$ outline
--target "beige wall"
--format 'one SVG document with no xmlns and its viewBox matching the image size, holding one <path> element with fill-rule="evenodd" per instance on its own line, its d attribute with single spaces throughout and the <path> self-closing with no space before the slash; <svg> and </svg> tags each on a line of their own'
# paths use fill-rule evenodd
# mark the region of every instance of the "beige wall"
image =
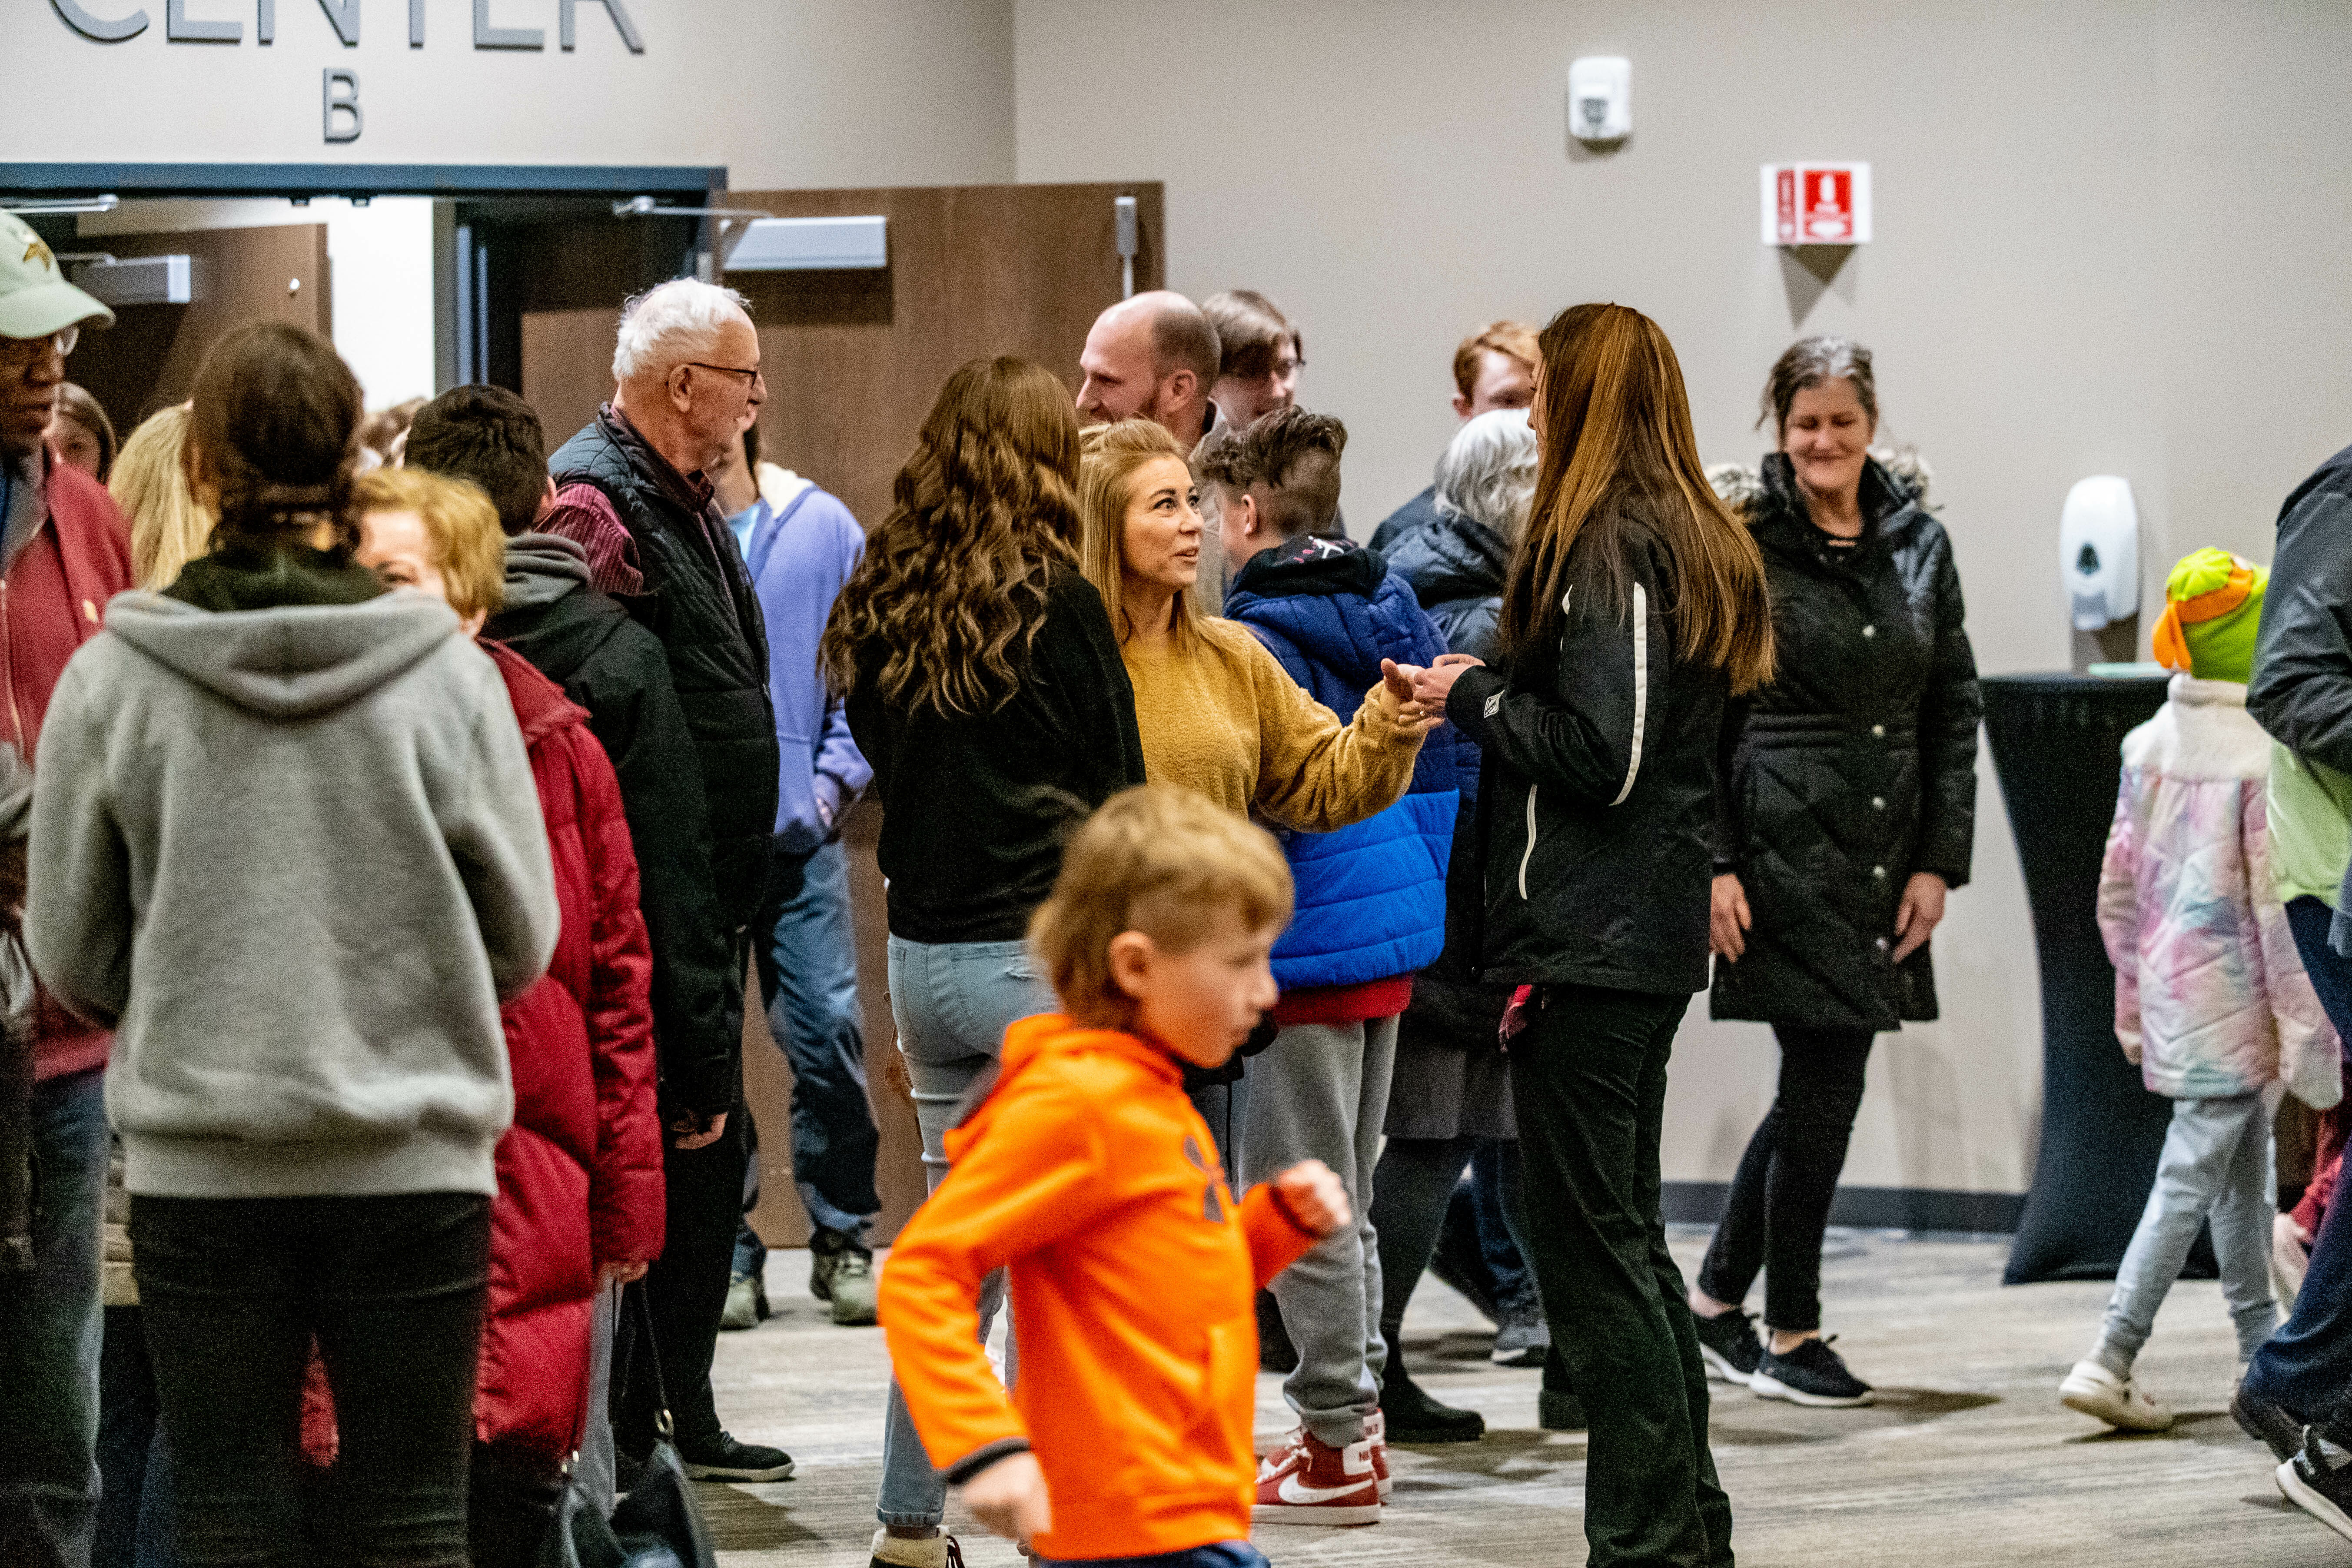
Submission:
<svg viewBox="0 0 2352 1568">
<path fill-rule="evenodd" d="M 360 46 L 342 47 L 319 5 L 279 0 L 275 44 L 254 42 L 254 0 L 189 0 L 191 15 L 244 23 L 240 45 L 166 42 L 164 0 L 84 0 L 101 17 L 147 11 L 149 29 L 125 43 L 100 46 L 70 31 L 46 0 L 0 5 L 0 53 L 14 81 L 56 80 L 66 89 L 42 95 L 39 114 L 12 114 L 2 157 L 30 161 L 727 164 L 739 188 L 998 182 L 1012 178 L 1011 0 L 627 0 L 646 51 L 632 56 L 599 5 L 578 5 L 576 51 L 557 48 L 555 0 L 495 0 L 494 24 L 545 29 L 544 52 L 476 51 L 466 0 L 431 0 L 425 47 L 408 47 L 405 5 L 378 0 L 363 7 Z M 321 138 L 320 72 L 330 66 L 357 70 L 366 123 L 359 142 L 329 147 Z"/>
<path fill-rule="evenodd" d="M 1692 0 L 1635 7 L 1484 0 L 1475 5 L 1175 0 L 1150 7 L 1019 0 L 1016 16 L 1017 173 L 1024 181 L 1136 175 L 1166 181 L 1171 286 L 1198 294 L 1236 285 L 1264 289 L 1304 323 L 1309 356 L 1301 398 L 1349 422 L 1346 511 L 1360 531 L 1421 485 L 1451 428 L 1446 363 L 1458 335 L 1496 314 L 1540 320 L 1573 300 L 1612 298 L 1654 315 L 1680 351 L 1708 458 L 1753 458 L 1756 391 L 1769 360 L 1800 331 L 1850 331 L 1878 351 L 1886 436 L 1916 445 L 1932 464 L 1963 571 L 1979 660 L 1988 673 L 2065 668 L 2070 648 L 2054 582 L 2058 509 L 2073 479 L 2102 471 L 2128 476 L 2139 498 L 2149 581 L 2188 548 L 2213 542 L 2267 557 L 2278 498 L 2352 433 L 2352 285 L 2351 121 L 2337 109 L 2352 59 L 2352 8 L 2323 2 L 2213 7 L 2194 0 L 2005 8 Z M 2039 1016 L 2028 915 L 1998 790 L 1985 776 L 1975 883 L 1956 897 L 1937 952 L 1946 1018 L 1882 1043 L 1847 1178 L 1853 1183 L 2015 1192 L 2029 1180 L 2039 1119 Z M 1669 1178 L 1723 1179 L 1769 1099 L 1775 1053 L 1761 1026 L 1706 1025 L 1701 1005 L 1681 1042 L 1665 1152 Z M 1876 182 L 1876 234 L 1824 287 L 1758 240 L 1757 164 L 1797 158 L 1870 160 Z M 1607 158 L 1570 151 L 1563 99 L 1568 61 L 1583 53 L 1631 56 L 1634 136 Z M 1191 50 L 1183 101 L 1144 80 L 1176 39 Z"/>
</svg>

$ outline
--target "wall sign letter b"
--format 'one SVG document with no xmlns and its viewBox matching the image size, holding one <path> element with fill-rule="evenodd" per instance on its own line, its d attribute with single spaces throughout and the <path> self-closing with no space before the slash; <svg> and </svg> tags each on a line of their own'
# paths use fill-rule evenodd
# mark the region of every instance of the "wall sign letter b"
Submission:
<svg viewBox="0 0 2352 1568">
<path fill-rule="evenodd" d="M 330 68 L 322 72 L 322 125 L 324 140 L 331 144 L 356 142 L 362 134 L 362 116 L 359 102 L 359 84 L 356 71 L 348 68 Z M 339 123 L 338 112 L 348 118 Z"/>
</svg>

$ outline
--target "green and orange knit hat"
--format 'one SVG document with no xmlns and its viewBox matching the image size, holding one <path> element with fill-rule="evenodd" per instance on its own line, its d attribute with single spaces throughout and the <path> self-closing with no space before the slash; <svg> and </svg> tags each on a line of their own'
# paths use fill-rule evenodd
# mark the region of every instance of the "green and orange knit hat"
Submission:
<svg viewBox="0 0 2352 1568">
<path fill-rule="evenodd" d="M 2268 569 L 2222 550 L 2210 547 L 2194 552 L 2174 565 L 2167 580 L 2167 605 L 2152 636 L 2155 659 L 2170 669 L 2186 670 L 2197 678 L 2245 684 L 2250 679 Z"/>
</svg>

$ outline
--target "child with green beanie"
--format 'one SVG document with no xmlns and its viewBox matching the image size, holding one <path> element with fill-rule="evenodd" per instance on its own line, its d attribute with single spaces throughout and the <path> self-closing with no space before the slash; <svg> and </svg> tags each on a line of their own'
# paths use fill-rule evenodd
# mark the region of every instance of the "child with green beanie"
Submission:
<svg viewBox="0 0 2352 1568">
<path fill-rule="evenodd" d="M 2265 793 L 2272 743 L 2244 708 L 2267 572 L 2222 550 L 2203 549 L 2181 560 L 2168 577 L 2166 609 L 2154 638 L 2157 658 L 2176 670 L 2164 708 L 2124 740 L 2122 781 L 2098 892 L 2098 921 L 2116 976 L 2116 1037 L 2150 1090 L 2176 1100 L 2151 1194 L 2119 1271 L 2097 1342 L 2060 1384 L 2063 1404 L 2116 1427 L 2148 1431 L 2170 1426 L 2173 1413 L 2133 1381 L 2133 1363 L 2201 1225 L 2210 1224 L 2242 1363 L 2277 1326 L 2268 1266 L 2275 1209 L 2271 1122 L 2281 1089 L 2321 1109 L 2339 1098 L 2338 1044 L 2299 961 L 2271 867 Z"/>
</svg>

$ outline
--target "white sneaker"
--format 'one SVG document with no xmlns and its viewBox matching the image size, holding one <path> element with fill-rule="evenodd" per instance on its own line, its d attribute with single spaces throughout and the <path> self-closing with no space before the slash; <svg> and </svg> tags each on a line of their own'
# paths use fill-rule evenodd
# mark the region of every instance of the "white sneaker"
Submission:
<svg viewBox="0 0 2352 1568">
<path fill-rule="evenodd" d="M 2166 1430 L 2174 1423 L 2174 1413 L 2127 1378 L 2121 1378 L 2095 1360 L 2076 1362 L 2060 1386 L 2061 1402 L 2066 1406 L 2119 1429 L 2147 1432 Z"/>
</svg>

